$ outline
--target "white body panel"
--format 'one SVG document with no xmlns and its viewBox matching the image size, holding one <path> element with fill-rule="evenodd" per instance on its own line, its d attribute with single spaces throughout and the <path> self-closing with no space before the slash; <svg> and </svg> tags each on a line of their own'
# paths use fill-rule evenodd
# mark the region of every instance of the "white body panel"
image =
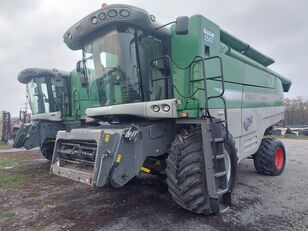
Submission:
<svg viewBox="0 0 308 231">
<path fill-rule="evenodd" d="M 112 115 L 131 115 L 146 118 L 178 118 L 178 114 L 176 108 L 176 99 L 166 99 L 164 100 L 142 102 L 116 105 L 91 108 L 86 109 L 85 113 L 89 117 L 105 116 Z M 155 112 L 153 109 L 154 105 L 159 107 L 159 111 Z M 164 106 L 168 106 L 169 110 L 164 112 L 163 108 Z"/>
<path fill-rule="evenodd" d="M 59 110 L 58 112 L 44 113 L 32 115 L 31 119 L 34 120 L 40 120 L 57 121 L 62 121 L 61 114 L 61 113 Z"/>
<path fill-rule="evenodd" d="M 258 149 L 263 138 L 265 132 L 267 128 L 277 123 L 283 119 L 284 113 L 284 106 L 279 106 L 277 107 L 269 107 L 249 108 L 227 109 L 228 116 L 228 120 L 229 130 L 236 142 L 236 147 L 238 151 L 239 162 L 244 159 L 256 153 Z M 222 109 L 212 109 L 210 111 L 212 116 L 219 118 L 224 119 L 224 113 Z"/>
</svg>

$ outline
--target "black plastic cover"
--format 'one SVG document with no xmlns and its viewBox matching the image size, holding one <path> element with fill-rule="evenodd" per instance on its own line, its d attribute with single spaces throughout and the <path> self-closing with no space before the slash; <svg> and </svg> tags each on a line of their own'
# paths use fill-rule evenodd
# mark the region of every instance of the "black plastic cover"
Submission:
<svg viewBox="0 0 308 231">
<path fill-rule="evenodd" d="M 83 48 L 83 41 L 95 32 L 101 31 L 108 26 L 112 24 L 126 24 L 138 27 L 146 32 L 150 32 L 162 25 L 157 24 L 154 17 L 148 14 L 148 12 L 140 8 L 128 5 L 120 4 L 113 4 L 102 8 L 90 14 L 82 19 L 74 25 L 65 33 L 63 37 L 66 44 L 70 49 L 74 50 L 78 50 Z M 171 35 L 171 31 L 167 28 L 163 28 L 156 31 L 155 33 L 161 36 L 167 36 Z"/>
<path fill-rule="evenodd" d="M 43 77 L 42 76 L 54 78 L 58 78 L 69 77 L 70 75 L 70 73 L 65 71 L 61 71 L 56 69 L 52 69 L 34 68 L 27 68 L 20 72 L 18 76 L 18 81 L 21 83 L 25 84 L 29 83 L 33 78 Z"/>
</svg>

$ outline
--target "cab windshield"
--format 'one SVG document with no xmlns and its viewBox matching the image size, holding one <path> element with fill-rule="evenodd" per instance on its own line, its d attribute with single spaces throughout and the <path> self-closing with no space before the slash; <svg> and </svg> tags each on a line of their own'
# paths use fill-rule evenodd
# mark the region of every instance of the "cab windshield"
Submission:
<svg viewBox="0 0 308 231">
<path fill-rule="evenodd" d="M 30 81 L 27 85 L 27 89 L 29 97 L 29 102 L 31 110 L 33 115 L 38 114 L 54 112 L 60 111 L 64 108 L 64 104 L 68 103 L 66 99 L 65 95 L 67 95 L 63 79 L 57 81 L 53 78 L 47 77 L 38 77 L 40 78 L 35 78 Z"/>
<path fill-rule="evenodd" d="M 164 56 L 163 52 L 162 41 L 148 37 L 139 42 L 138 35 L 142 33 L 136 29 L 128 27 L 121 28 L 115 27 L 91 40 L 84 47 L 83 53 L 86 72 L 90 84 L 91 92 L 97 91 L 101 106 L 129 103 L 133 103 L 154 100 L 158 100 L 167 98 L 166 82 L 167 78 L 166 70 L 164 71 L 157 71 L 157 66 L 153 68 L 153 59 Z M 166 69 L 166 66 L 160 65 L 161 70 Z M 156 66 L 159 63 L 155 62 Z"/>
</svg>

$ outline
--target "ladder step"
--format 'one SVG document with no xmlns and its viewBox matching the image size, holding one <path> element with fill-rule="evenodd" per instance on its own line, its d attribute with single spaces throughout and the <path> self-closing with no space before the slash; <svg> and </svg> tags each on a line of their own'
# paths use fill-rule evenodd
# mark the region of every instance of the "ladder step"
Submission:
<svg viewBox="0 0 308 231">
<path fill-rule="evenodd" d="M 222 195 L 226 193 L 228 190 L 228 188 L 224 189 L 221 189 L 217 191 L 218 196 L 219 195 Z"/>
<path fill-rule="evenodd" d="M 225 171 L 221 172 L 219 172 L 214 174 L 215 177 L 221 177 L 226 175 L 228 173 Z"/>
<path fill-rule="evenodd" d="M 211 142 L 214 141 L 216 143 L 224 142 L 224 139 L 222 138 L 215 138 L 210 140 Z"/>
<path fill-rule="evenodd" d="M 225 158 L 225 154 L 219 154 L 221 155 L 216 155 L 216 159 L 221 159 Z M 215 158 L 214 156 L 213 159 Z"/>
</svg>

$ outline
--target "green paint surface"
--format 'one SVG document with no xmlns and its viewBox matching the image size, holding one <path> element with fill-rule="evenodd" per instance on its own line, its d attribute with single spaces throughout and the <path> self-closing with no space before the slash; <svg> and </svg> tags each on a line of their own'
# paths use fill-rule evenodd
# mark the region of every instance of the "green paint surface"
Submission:
<svg viewBox="0 0 308 231">
<path fill-rule="evenodd" d="M 66 115 L 65 119 L 71 121 L 76 120 L 80 120 L 80 118 L 85 116 L 85 110 L 88 108 L 99 106 L 99 100 L 97 86 L 91 85 L 83 85 L 81 79 L 83 76 L 79 73 L 78 73 L 74 70 L 70 72 L 70 74 L 69 85 L 71 102 L 70 103 L 71 107 L 70 114 Z"/>
<path fill-rule="evenodd" d="M 223 87 L 221 79 L 210 80 L 210 78 L 219 76 L 223 73 L 226 91 L 224 95 L 227 104 L 227 108 L 242 108 L 283 106 L 283 90 L 281 81 L 286 79 L 274 73 L 271 70 L 248 57 L 234 50 L 229 46 L 221 42 L 220 33 L 221 31 L 219 26 L 202 16 L 196 15 L 189 18 L 189 33 L 186 35 L 176 35 L 174 26 L 172 29 L 172 37 L 171 42 L 173 59 L 176 65 L 173 65 L 173 80 L 175 97 L 182 99 L 182 104 L 177 106 L 180 114 L 184 111 L 189 113 L 189 117 L 199 117 L 202 111 L 206 106 L 202 66 L 202 62 L 196 62 L 190 65 L 193 60 L 196 56 L 200 56 L 205 59 L 216 56 L 221 58 L 223 69 L 220 68 L 220 63 L 218 58 L 205 60 L 205 72 L 207 80 L 206 87 L 208 96 L 216 96 L 220 94 Z M 208 108 L 223 108 L 223 103 L 221 99 L 211 99 L 208 103 Z"/>
</svg>

